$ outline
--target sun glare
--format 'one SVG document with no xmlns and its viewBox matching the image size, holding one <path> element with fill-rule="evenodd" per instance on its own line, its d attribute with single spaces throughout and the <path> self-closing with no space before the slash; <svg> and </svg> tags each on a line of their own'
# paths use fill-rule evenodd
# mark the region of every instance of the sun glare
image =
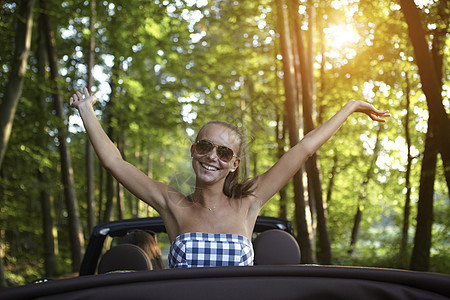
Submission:
<svg viewBox="0 0 450 300">
<path fill-rule="evenodd" d="M 327 47 L 326 56 L 333 59 L 340 60 L 345 64 L 348 60 L 353 58 L 356 54 L 355 45 L 359 42 L 361 38 L 351 25 L 347 24 L 348 25 L 332 25 L 324 29 L 326 48 Z"/>
<path fill-rule="evenodd" d="M 351 44 L 357 43 L 360 39 L 360 37 L 350 24 L 345 25 L 332 25 L 329 27 L 324 29 L 325 37 L 327 41 L 328 47 L 336 49 L 341 49 L 347 45 L 351 47 Z"/>
</svg>

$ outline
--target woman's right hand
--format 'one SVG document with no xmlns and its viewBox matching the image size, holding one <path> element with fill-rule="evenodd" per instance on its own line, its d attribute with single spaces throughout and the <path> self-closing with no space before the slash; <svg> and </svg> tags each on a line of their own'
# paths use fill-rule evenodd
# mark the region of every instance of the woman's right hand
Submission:
<svg viewBox="0 0 450 300">
<path fill-rule="evenodd" d="M 72 107 L 79 109 L 81 105 L 88 104 L 92 106 L 96 103 L 97 99 L 97 98 L 94 94 L 90 95 L 88 90 L 86 87 L 82 90 L 84 91 L 84 96 L 78 91 L 70 98 L 69 103 Z"/>
</svg>

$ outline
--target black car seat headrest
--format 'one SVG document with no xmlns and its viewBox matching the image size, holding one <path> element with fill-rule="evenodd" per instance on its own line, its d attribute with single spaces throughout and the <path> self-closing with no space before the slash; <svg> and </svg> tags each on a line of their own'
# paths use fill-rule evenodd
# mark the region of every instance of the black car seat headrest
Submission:
<svg viewBox="0 0 450 300">
<path fill-rule="evenodd" d="M 98 267 L 98 274 L 102 274 L 110 272 L 119 271 L 131 271 L 152 270 L 152 265 L 150 260 L 148 256 L 143 249 L 136 245 L 130 244 L 120 244 L 110 249 L 104 254 L 100 260 Z"/>
<path fill-rule="evenodd" d="M 254 265 L 292 265 L 300 263 L 301 255 L 299 246 L 295 238 L 290 234 L 288 232 L 276 229 L 272 229 L 263 232 L 254 239 L 253 244 L 255 254 L 254 261 Z"/>
</svg>

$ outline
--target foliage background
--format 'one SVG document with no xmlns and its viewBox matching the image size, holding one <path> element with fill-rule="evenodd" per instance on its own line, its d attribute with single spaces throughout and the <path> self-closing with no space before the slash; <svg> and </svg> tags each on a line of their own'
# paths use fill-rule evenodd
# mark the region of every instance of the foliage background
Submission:
<svg viewBox="0 0 450 300">
<path fill-rule="evenodd" d="M 285 113 L 280 49 L 274 1 L 263 0 L 245 1 L 185 1 L 177 0 L 125 1 L 97 1 L 96 43 L 93 92 L 100 98 L 96 111 L 102 123 L 124 137 L 124 157 L 157 180 L 168 183 L 188 194 L 195 180 L 190 168 L 189 147 L 197 129 L 209 119 L 222 119 L 238 125 L 247 134 L 250 175 L 258 174 L 269 168 L 277 159 L 278 141 L 275 134 L 277 119 Z M 412 248 L 421 164 L 428 113 L 404 20 L 397 1 L 317 1 L 312 2 L 316 8 L 314 73 L 316 80 L 316 125 L 329 118 L 350 99 L 361 99 L 390 110 L 392 116 L 386 124 L 375 124 L 362 115 L 352 115 L 340 130 L 319 152 L 323 192 L 328 191 L 333 177 L 332 196 L 326 200 L 334 264 L 400 268 L 401 264 L 398 258 L 405 193 L 406 146 L 404 132 L 406 79 L 410 82 L 411 112 L 410 123 L 413 159 L 412 172 L 412 213 L 409 244 Z M 23 92 L 16 113 L 12 135 L 0 175 L 0 228 L 1 252 L 9 285 L 22 284 L 43 276 L 43 259 L 42 220 L 39 194 L 43 188 L 52 195 L 58 242 L 58 275 L 70 272 L 70 261 L 66 211 L 63 199 L 56 131 L 58 120 L 51 109 L 52 97 L 46 97 L 50 112 L 43 114 L 37 100 L 39 95 L 49 95 L 48 80 L 37 73 L 36 47 L 32 46 Z M 89 1 L 63 1 L 49 0 L 47 5 L 56 36 L 60 81 L 66 99 L 86 84 L 86 56 L 89 35 Z M 450 268 L 449 245 L 450 214 L 449 197 L 440 161 L 435 185 L 433 234 L 430 271 L 448 273 Z M 66 106 L 77 195 L 85 238 L 88 238 L 85 196 L 85 135 L 77 114 Z M 3 43 L 0 52 L 0 96 L 4 91 L 11 65 L 18 5 L 17 1 L 1 1 L 0 35 Z M 356 204 L 361 192 L 367 196 L 356 249 L 351 256 L 348 252 Z M 430 31 L 437 26 L 438 1 L 417 2 L 423 14 L 426 28 Z M 449 94 L 449 36 L 447 32 L 444 53 L 443 99 L 446 112 L 450 113 Z M 100 187 L 104 185 L 104 173 L 96 160 L 95 174 L 97 217 L 100 223 L 105 196 Z M 152 215 L 142 203 L 135 212 L 138 201 L 125 191 L 124 217 Z M 372 179 L 362 188 L 380 125 L 381 148 Z M 263 209 L 262 215 L 279 216 L 279 194 Z M 288 201 L 287 218 L 295 222 L 292 186 L 286 188 Z M 301 31 L 308 29 L 307 3 L 300 1 L 300 12 L 304 17 Z M 49 171 L 50 182 L 41 183 L 36 172 L 45 168 Z M 32 45 L 37 45 L 38 33 L 34 27 Z M 43 9 L 36 4 L 35 19 Z M 287 135 L 281 139 L 287 145 Z"/>
</svg>

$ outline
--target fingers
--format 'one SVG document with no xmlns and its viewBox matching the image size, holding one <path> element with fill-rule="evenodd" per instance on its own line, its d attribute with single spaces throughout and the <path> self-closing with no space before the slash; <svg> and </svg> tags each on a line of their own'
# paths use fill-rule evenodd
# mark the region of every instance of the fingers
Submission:
<svg viewBox="0 0 450 300">
<path fill-rule="evenodd" d="M 376 114 L 379 116 L 384 116 L 389 117 L 390 115 L 388 110 L 383 111 L 375 110 Z"/>
<path fill-rule="evenodd" d="M 371 119 L 375 121 L 382 122 L 386 122 L 386 120 L 378 117 L 376 116 L 372 116 Z"/>
<path fill-rule="evenodd" d="M 383 111 L 377 114 L 378 117 L 389 117 L 391 116 L 388 110 L 384 111 Z"/>
<path fill-rule="evenodd" d="M 70 97 L 69 101 L 69 105 L 75 107 L 78 101 L 79 101 L 83 99 L 83 97 L 81 93 L 77 91 L 77 92 L 72 95 L 72 97 Z M 85 89 L 87 90 L 86 87 Z M 86 90 L 85 93 L 86 95 Z"/>
<path fill-rule="evenodd" d="M 74 106 L 76 102 L 77 100 L 78 102 L 78 98 L 76 94 L 73 94 L 71 98 L 70 96 L 69 103 L 69 105 L 72 106 Z"/>
<path fill-rule="evenodd" d="M 78 109 L 81 102 L 87 102 L 94 106 L 95 102 L 96 104 L 97 98 L 94 94 L 90 95 L 90 93 L 87 87 L 84 87 L 82 93 L 83 91 L 83 95 L 80 91 L 75 92 L 69 100 L 69 105 Z"/>
<path fill-rule="evenodd" d="M 376 110 L 376 111 L 369 114 L 369 117 L 373 120 L 381 122 L 386 122 L 386 120 L 381 118 L 384 117 L 389 117 L 391 116 L 388 111 L 389 110 L 384 111 L 380 111 Z"/>
</svg>

